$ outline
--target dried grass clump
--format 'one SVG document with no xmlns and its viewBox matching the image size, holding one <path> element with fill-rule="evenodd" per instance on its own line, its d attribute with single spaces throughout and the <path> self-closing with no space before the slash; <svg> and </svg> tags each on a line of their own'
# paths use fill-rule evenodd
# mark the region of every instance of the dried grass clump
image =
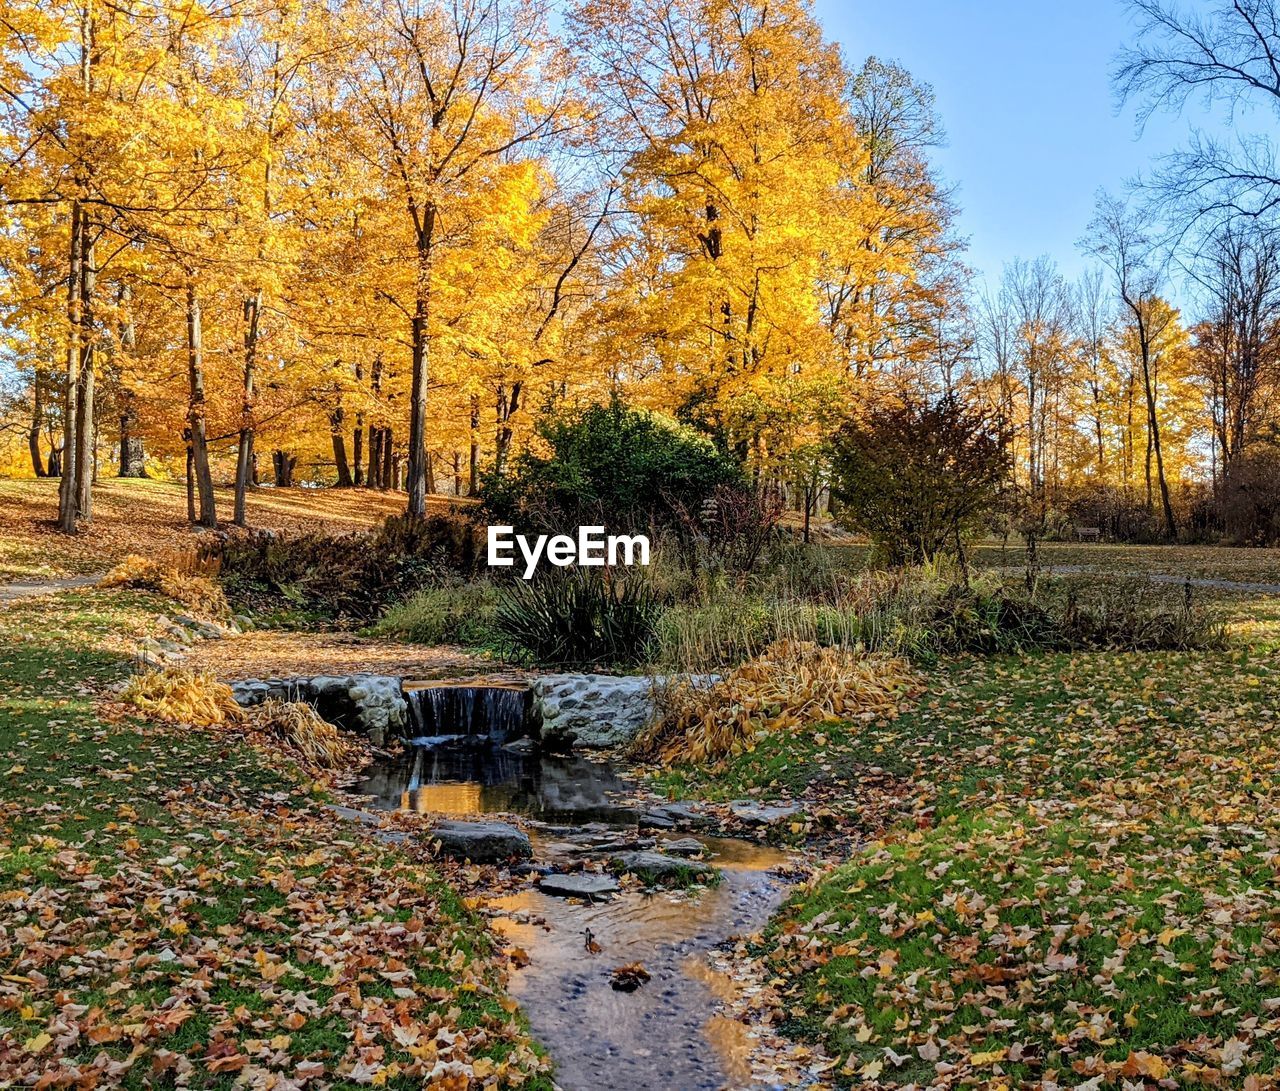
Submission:
<svg viewBox="0 0 1280 1091">
<path fill-rule="evenodd" d="M 175 666 L 134 676 L 122 692 L 122 699 L 150 717 L 173 723 L 200 727 L 231 726 L 247 731 L 251 738 L 259 734 L 284 747 L 303 764 L 320 769 L 338 768 L 362 752 L 358 744 L 343 737 L 336 727 L 322 719 L 309 704 L 271 699 L 255 707 L 243 708 L 235 701 L 230 687 L 206 673 L 196 673 Z"/>
<path fill-rule="evenodd" d="M 131 553 L 99 580 L 99 587 L 125 587 L 154 590 L 182 603 L 195 613 L 209 618 L 222 619 L 230 616 L 230 608 L 221 587 L 211 576 L 210 567 L 193 554 L 166 553 L 151 559 Z"/>
<path fill-rule="evenodd" d="M 245 714 L 233 697 L 230 687 L 206 673 L 189 671 L 175 666 L 134 676 L 122 692 L 122 699 L 152 717 L 169 722 L 197 726 L 211 726 L 240 722 Z"/>
<path fill-rule="evenodd" d="M 338 768 L 361 751 L 356 744 L 343 737 L 335 726 L 319 716 L 311 706 L 305 703 L 269 699 L 261 704 L 245 711 L 245 717 L 250 727 L 268 734 L 294 751 L 307 763 L 320 768 Z"/>
<path fill-rule="evenodd" d="M 662 717 L 636 742 L 637 757 L 656 758 L 668 764 L 714 761 L 749 749 L 761 733 L 798 730 L 820 723 L 849 719 L 895 717 L 905 700 L 920 690 L 920 679 L 906 660 L 842 647 L 824 647 L 811 642 L 781 639 L 707 687 L 684 681 L 668 687 L 661 697 Z"/>
</svg>

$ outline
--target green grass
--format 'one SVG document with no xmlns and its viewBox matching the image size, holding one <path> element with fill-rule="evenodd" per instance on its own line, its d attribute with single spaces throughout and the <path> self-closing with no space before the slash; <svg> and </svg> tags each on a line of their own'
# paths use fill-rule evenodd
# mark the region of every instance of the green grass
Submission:
<svg viewBox="0 0 1280 1091">
<path fill-rule="evenodd" d="M 718 794 L 807 792 L 840 811 L 874 840 L 812 889 L 799 893 L 774 922 L 765 948 L 771 971 L 781 978 L 792 1034 L 819 1040 L 840 1059 L 836 1072 L 845 1085 L 1039 1087 L 1042 1081 L 1117 1088 L 1165 1077 L 1181 1085 L 1272 1086 L 1280 1024 L 1280 746 L 1276 730 L 1280 672 L 1271 653 L 1247 646 L 1231 652 L 1051 655 L 956 661 L 936 673 L 918 705 L 892 723 L 829 726 L 798 740 L 768 739 L 712 776 L 684 774 L 672 787 L 699 790 L 713 780 Z"/>
<path fill-rule="evenodd" d="M 336 820 L 318 805 L 323 795 L 291 764 L 260 753 L 234 734 L 148 724 L 109 702 L 110 689 L 130 671 L 129 649 L 164 604 L 137 593 L 95 591 L 15 604 L 0 612 L 0 818 L 0 1083 L 22 1084 L 78 1066 L 105 1084 L 146 1085 L 156 1064 L 159 1078 L 196 1087 L 229 1087 L 246 1073 L 298 1078 L 298 1063 L 314 1062 L 332 1086 L 355 1086 L 375 1077 L 391 1086 L 420 1085 L 435 1059 L 412 1045 L 414 1026 L 430 1041 L 426 1020 L 441 1018 L 461 1029 L 456 1060 L 530 1074 L 529 1086 L 551 1086 L 522 1022 L 501 995 L 486 932 L 419 853 L 388 849 Z"/>
<path fill-rule="evenodd" d="M 373 635 L 422 644 L 453 644 L 495 652 L 500 650 L 501 640 L 495 626 L 495 617 L 499 600 L 498 588 L 490 581 L 469 581 L 424 588 L 405 601 L 391 606 L 369 631 Z"/>
</svg>

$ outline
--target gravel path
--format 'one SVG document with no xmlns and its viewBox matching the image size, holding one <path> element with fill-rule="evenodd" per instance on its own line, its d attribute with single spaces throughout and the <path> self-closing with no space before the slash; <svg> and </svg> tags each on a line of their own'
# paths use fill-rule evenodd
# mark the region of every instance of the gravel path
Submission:
<svg viewBox="0 0 1280 1091">
<path fill-rule="evenodd" d="M 93 585 L 97 583 L 101 576 L 94 575 L 39 581 L 22 581 L 5 584 L 0 584 L 0 605 Z"/>
</svg>

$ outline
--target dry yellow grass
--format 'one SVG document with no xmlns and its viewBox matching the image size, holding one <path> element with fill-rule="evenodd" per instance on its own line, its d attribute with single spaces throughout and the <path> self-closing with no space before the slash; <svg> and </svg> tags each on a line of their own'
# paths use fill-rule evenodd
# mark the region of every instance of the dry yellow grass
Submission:
<svg viewBox="0 0 1280 1091">
<path fill-rule="evenodd" d="M 230 616 L 230 608 L 221 586 L 212 578 L 213 572 L 202 571 L 200 562 L 194 553 L 184 554 L 165 554 L 150 558 L 131 553 L 97 582 L 100 587 L 129 587 L 155 590 L 182 603 L 199 616 L 216 619 L 224 619 Z"/>
<path fill-rule="evenodd" d="M 229 686 L 206 673 L 177 667 L 170 667 L 134 676 L 122 691 L 121 699 L 150 718 L 192 727 L 235 727 L 244 730 L 254 742 L 274 752 L 280 744 L 304 765 L 314 769 L 336 769 L 362 753 L 358 744 L 346 738 L 305 703 L 270 700 L 249 709 L 243 708 L 236 702 Z"/>
<path fill-rule="evenodd" d="M 342 766 L 362 751 L 357 744 L 343 736 L 336 727 L 320 717 L 310 705 L 300 702 L 289 702 L 272 699 L 245 711 L 245 720 L 250 727 L 266 734 L 283 744 L 297 755 L 305 764 L 322 769 L 334 769 Z"/>
<path fill-rule="evenodd" d="M 161 552 L 190 552 L 208 532 L 193 529 L 187 522 L 185 488 L 181 482 L 104 478 L 94 488 L 94 522 L 73 538 L 56 533 L 54 526 L 57 508 L 57 482 L 53 480 L 0 480 L 0 581 L 47 579 L 102 572 L 131 554 L 153 556 Z M 369 528 L 404 510 L 405 494 L 363 489 L 261 489 L 250 491 L 247 508 L 250 526 L 287 533 L 324 530 L 341 533 Z M 230 523 L 233 493 L 228 486 L 215 489 L 219 515 Z M 439 510 L 469 502 L 435 496 L 428 502 Z"/>
<path fill-rule="evenodd" d="M 676 683 L 661 694 L 662 718 L 637 741 L 637 756 L 658 758 L 667 764 L 714 761 L 751 749 L 761 734 L 801 730 L 825 722 L 894 717 L 906 700 L 920 689 L 921 680 L 906 660 L 845 648 L 820 646 L 811 642 L 781 640 L 734 669 L 710 686 L 699 686 L 686 681 Z"/>
<path fill-rule="evenodd" d="M 242 720 L 243 713 L 233 696 L 230 687 L 207 674 L 173 667 L 137 675 L 131 679 L 121 694 L 122 700 L 150 717 L 172 723 L 203 727 L 217 726 Z"/>
</svg>

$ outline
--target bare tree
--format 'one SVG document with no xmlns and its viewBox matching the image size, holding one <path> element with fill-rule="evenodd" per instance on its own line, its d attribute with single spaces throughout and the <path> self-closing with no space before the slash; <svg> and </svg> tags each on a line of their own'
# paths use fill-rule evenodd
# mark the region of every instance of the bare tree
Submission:
<svg viewBox="0 0 1280 1091">
<path fill-rule="evenodd" d="M 1224 106 L 1233 123 L 1243 108 L 1254 106 L 1280 114 L 1280 0 L 1215 0 L 1190 10 L 1171 0 L 1127 0 L 1137 20 L 1136 44 L 1122 53 L 1113 79 L 1121 100 L 1138 102 L 1142 122 L 1160 108 L 1179 112 L 1191 99 L 1200 99 L 1210 106 Z M 1280 206 L 1280 169 L 1271 140 L 1264 134 L 1238 135 L 1232 142 L 1196 132 L 1186 150 L 1169 158 L 1152 182 L 1163 195 L 1185 206 L 1184 228 L 1207 218 L 1217 223 L 1241 214 L 1256 216 Z"/>
<path fill-rule="evenodd" d="M 982 298 L 979 313 L 978 343 L 981 359 L 986 362 L 986 369 L 996 388 L 997 413 L 1000 427 L 1008 433 L 1012 427 L 1014 412 L 1014 383 L 1012 373 L 1013 347 L 1016 331 L 1016 325 L 1010 300 L 1004 291 L 993 294 L 986 290 Z M 1013 485 L 1017 485 L 1017 463 L 1011 460 L 1010 469 Z"/>
<path fill-rule="evenodd" d="M 1203 289 L 1209 311 L 1199 339 L 1201 365 L 1212 391 L 1215 437 L 1224 478 L 1255 434 L 1267 411 L 1266 400 L 1275 383 L 1280 355 L 1280 231 L 1263 220 L 1237 220 L 1218 225 L 1200 249 L 1191 272 Z"/>
<path fill-rule="evenodd" d="M 1143 215 L 1103 192 L 1084 242 L 1086 247 L 1112 271 L 1120 301 L 1132 319 L 1138 347 L 1146 402 L 1149 435 L 1155 459 L 1158 483 L 1168 538 L 1176 538 L 1177 528 L 1164 467 L 1157 403 L 1154 346 L 1176 311 L 1162 306 L 1159 292 L 1163 281 L 1163 266 L 1151 240 L 1149 223 Z"/>
<path fill-rule="evenodd" d="M 1008 348 L 1011 373 L 1024 395 L 1028 489 L 1033 498 L 1043 501 L 1052 418 L 1068 372 L 1066 353 L 1072 322 L 1070 291 L 1054 263 L 1046 255 L 1031 261 L 1016 259 L 1005 267 L 1000 290 L 1000 308 L 1006 312 L 1010 338 Z"/>
<path fill-rule="evenodd" d="M 1105 394 L 1102 363 L 1103 348 L 1111 322 L 1111 309 L 1104 283 L 1104 269 L 1095 266 L 1085 272 L 1075 287 L 1074 311 L 1077 323 L 1077 341 L 1081 362 L 1081 373 L 1088 401 L 1088 412 L 1096 458 L 1096 466 L 1099 483 L 1105 482 L 1106 456 L 1104 437 L 1104 411 Z"/>
</svg>

